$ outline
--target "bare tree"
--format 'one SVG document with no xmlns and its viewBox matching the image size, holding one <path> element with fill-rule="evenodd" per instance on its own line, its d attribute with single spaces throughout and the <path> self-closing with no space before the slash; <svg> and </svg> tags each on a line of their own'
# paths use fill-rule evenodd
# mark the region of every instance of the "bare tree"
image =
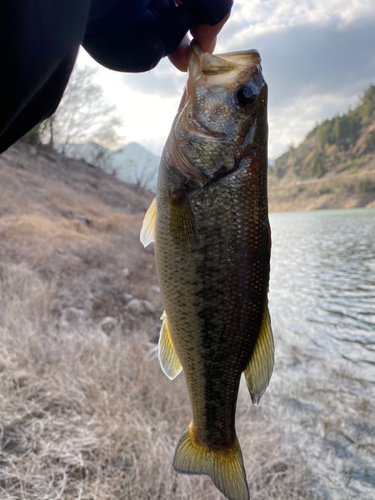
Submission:
<svg viewBox="0 0 375 500">
<path fill-rule="evenodd" d="M 121 119 L 115 115 L 115 106 L 108 103 L 105 98 L 101 87 L 93 82 L 97 69 L 88 67 L 81 68 L 77 67 L 73 72 L 60 104 L 55 113 L 41 124 L 39 133 L 42 142 L 52 146 L 57 143 L 64 144 L 92 141 L 107 147 L 115 147 L 121 139 L 116 130 L 121 123 Z"/>
<path fill-rule="evenodd" d="M 111 158 L 112 152 L 99 144 L 92 142 L 91 147 L 89 154 L 84 157 L 85 161 L 100 168 L 105 171 L 111 175 L 116 176 L 117 170 L 112 164 Z"/>
<path fill-rule="evenodd" d="M 126 162 L 127 167 L 131 170 L 131 182 L 135 184 L 135 190 L 138 192 L 142 192 L 147 189 L 154 189 L 154 185 L 156 181 L 157 173 L 157 163 L 150 161 L 140 161 L 129 159 Z"/>
</svg>

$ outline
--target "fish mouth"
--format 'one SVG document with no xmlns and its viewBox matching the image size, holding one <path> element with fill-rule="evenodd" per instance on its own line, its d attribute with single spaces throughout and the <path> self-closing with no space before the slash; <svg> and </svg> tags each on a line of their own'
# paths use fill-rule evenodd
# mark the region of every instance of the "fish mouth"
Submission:
<svg viewBox="0 0 375 500">
<path fill-rule="evenodd" d="M 198 42 L 193 41 L 190 47 L 188 58 L 188 69 L 189 75 L 187 89 L 189 92 L 189 87 L 195 85 L 198 80 L 209 85 L 217 85 L 231 87 L 235 86 L 242 73 L 251 71 L 257 68 L 261 69 L 261 59 L 258 51 L 254 49 L 229 53 L 219 54 L 215 54 L 205 53 Z"/>
</svg>

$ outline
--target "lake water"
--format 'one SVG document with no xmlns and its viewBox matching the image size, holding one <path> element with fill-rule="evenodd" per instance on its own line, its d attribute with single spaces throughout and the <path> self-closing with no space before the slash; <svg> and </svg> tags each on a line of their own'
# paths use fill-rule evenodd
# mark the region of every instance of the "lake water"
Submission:
<svg viewBox="0 0 375 500">
<path fill-rule="evenodd" d="M 375 209 L 354 209 L 350 210 L 327 210 L 299 213 L 270 214 L 273 241 L 271 267 L 270 308 L 276 345 L 276 363 L 270 386 L 264 397 L 277 402 L 280 417 L 286 429 L 285 440 L 293 446 L 297 446 L 306 455 L 314 480 L 314 488 L 319 499 L 352 499 L 375 500 Z"/>
</svg>

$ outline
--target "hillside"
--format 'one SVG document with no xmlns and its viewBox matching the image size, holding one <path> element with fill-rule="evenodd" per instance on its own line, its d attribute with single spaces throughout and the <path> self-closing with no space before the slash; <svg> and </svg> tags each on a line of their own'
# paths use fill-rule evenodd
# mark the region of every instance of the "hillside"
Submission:
<svg viewBox="0 0 375 500">
<path fill-rule="evenodd" d="M 269 185 L 269 202 L 271 211 L 300 210 L 308 210 L 322 208 L 345 208 L 375 206 L 375 86 L 371 85 L 361 98 L 360 103 L 356 108 L 343 115 L 324 120 L 308 133 L 304 141 L 297 147 L 290 146 L 287 152 L 278 158 L 270 168 Z"/>
<path fill-rule="evenodd" d="M 36 147 L 20 142 L 0 156 L 0 260 L 12 264 L 24 264 L 44 279 L 52 280 L 58 289 L 55 299 L 57 319 L 72 314 L 80 314 L 90 317 L 92 321 L 99 321 L 108 316 L 114 317 L 126 315 L 125 306 L 130 296 L 146 300 L 150 294 L 149 287 L 157 284 L 153 264 L 153 255 L 144 249 L 138 239 L 143 216 L 154 196 L 150 193 L 139 194 L 133 191 L 134 186 L 122 182 L 98 168 L 79 160 L 69 159 L 46 147 Z M 155 303 L 161 307 L 160 299 Z"/>
<path fill-rule="evenodd" d="M 109 172 L 113 172 L 118 179 L 135 185 L 138 192 L 147 189 L 155 192 L 156 186 L 157 174 L 160 158 L 149 151 L 140 144 L 133 142 L 116 151 L 112 151 L 105 148 L 94 142 L 88 142 L 81 144 L 57 144 L 54 148 L 58 151 L 73 159 L 82 159 L 91 164 L 96 165 Z"/>
<path fill-rule="evenodd" d="M 156 188 L 157 174 L 160 161 L 160 158 L 149 151 L 138 143 L 133 142 L 127 145 L 123 148 L 113 153 L 110 158 L 112 167 L 116 173 L 116 176 L 120 179 L 136 185 L 137 190 L 141 189 L 144 187 L 155 192 Z"/>
</svg>

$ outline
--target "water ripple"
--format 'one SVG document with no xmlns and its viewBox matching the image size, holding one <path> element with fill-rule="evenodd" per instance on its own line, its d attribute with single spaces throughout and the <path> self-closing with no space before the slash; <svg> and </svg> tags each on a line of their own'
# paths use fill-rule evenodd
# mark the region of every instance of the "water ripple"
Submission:
<svg viewBox="0 0 375 500">
<path fill-rule="evenodd" d="M 375 210 L 349 210 L 274 214 L 270 217 L 273 244 L 271 265 L 270 308 L 276 346 L 275 373 L 269 389 L 277 399 L 287 430 L 286 440 L 298 439 L 308 454 L 320 498 L 330 500 L 346 498 L 374 499 L 375 471 L 373 448 L 368 444 L 375 442 L 374 414 L 375 410 Z"/>
<path fill-rule="evenodd" d="M 282 317 L 285 340 L 291 344 L 298 338 L 304 337 L 306 348 L 317 350 L 316 355 L 326 360 L 328 351 L 332 363 L 345 357 L 357 363 L 368 363 L 369 348 L 375 341 L 375 210 L 357 209 L 359 210 L 322 211 L 299 213 L 271 214 L 270 218 L 272 230 L 273 248 L 271 267 L 271 282 L 270 291 L 271 313 L 277 324 Z M 368 373 L 369 379 L 373 375 Z"/>
</svg>

